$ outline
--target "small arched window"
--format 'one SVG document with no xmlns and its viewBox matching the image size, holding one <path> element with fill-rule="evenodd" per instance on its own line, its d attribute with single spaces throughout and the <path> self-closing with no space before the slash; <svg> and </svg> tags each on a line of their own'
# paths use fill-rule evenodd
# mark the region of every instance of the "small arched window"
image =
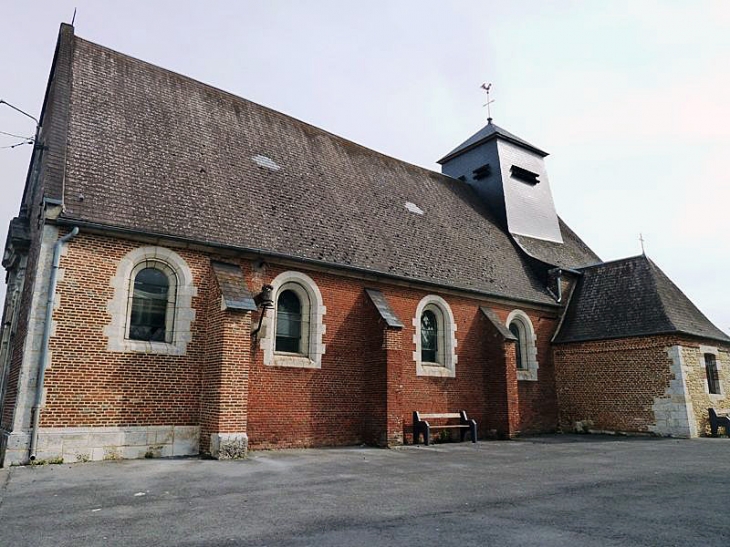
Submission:
<svg viewBox="0 0 730 547">
<path fill-rule="evenodd" d="M 518 380 L 527 380 L 534 381 L 538 380 L 537 342 L 534 328 L 529 316 L 523 310 L 513 310 L 508 316 L 506 324 L 510 331 L 516 339 L 515 346 L 515 355 L 517 374 Z"/>
<path fill-rule="evenodd" d="M 160 269 L 152 265 L 139 270 L 135 276 L 132 294 L 129 334 L 129 339 L 145 341 L 165 342 L 167 338 L 168 312 L 168 304 L 174 290 L 170 285 L 170 281 L 168 275 Z"/>
<path fill-rule="evenodd" d="M 509 329 L 516 339 L 516 344 L 515 348 L 516 352 L 516 368 L 519 370 L 528 370 L 525 352 L 525 328 L 519 321 L 515 320 L 509 325 Z"/>
<path fill-rule="evenodd" d="M 325 345 L 323 339 L 326 329 L 323 319 L 326 312 L 322 296 L 315 282 L 308 275 L 294 271 L 285 271 L 271 281 L 275 306 L 265 317 L 265 326 L 260 344 L 264 352 L 264 365 L 319 369 L 322 365 L 322 357 L 325 353 Z"/>
<path fill-rule="evenodd" d="M 276 351 L 295 353 L 304 353 L 302 346 L 302 304 L 297 294 L 292 290 L 285 290 L 280 293 L 277 302 Z"/>
<path fill-rule="evenodd" d="M 457 358 L 455 352 L 456 342 L 455 335 L 456 327 L 453 315 L 447 302 L 442 298 L 436 295 L 428 295 L 419 302 L 412 322 L 415 328 L 413 341 L 416 347 L 412 357 L 416 363 L 416 375 L 423 376 L 454 377 Z"/>
<path fill-rule="evenodd" d="M 438 351 L 439 347 L 438 338 L 439 330 L 438 320 L 435 313 L 432 310 L 428 309 L 423 312 L 421 319 L 421 358 L 423 362 L 429 362 L 434 363 L 438 362 Z"/>
</svg>

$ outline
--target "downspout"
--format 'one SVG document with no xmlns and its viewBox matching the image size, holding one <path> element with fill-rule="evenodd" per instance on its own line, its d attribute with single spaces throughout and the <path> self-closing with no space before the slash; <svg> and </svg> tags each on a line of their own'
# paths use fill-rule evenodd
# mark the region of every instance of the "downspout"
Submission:
<svg viewBox="0 0 730 547">
<path fill-rule="evenodd" d="M 548 285 L 547 289 L 551 296 L 555 299 L 557 303 L 562 303 L 562 270 L 559 268 L 553 268 L 548 271 L 548 275 L 551 277 L 555 276 L 556 280 L 557 292 L 557 296 L 552 290 Z"/>
<path fill-rule="evenodd" d="M 556 268 L 558 267 L 548 270 L 548 275 L 552 277 L 554 274 L 556 278 L 557 295 L 553 293 L 549 286 L 547 288 L 548 292 L 555 298 L 557 303 L 562 303 L 562 276 L 563 272 L 567 272 L 579 276 L 583 276 L 582 272 L 573 269 L 567 268 Z"/>
<path fill-rule="evenodd" d="M 36 460 L 36 453 L 40 415 L 40 411 L 42 402 L 45 371 L 51 330 L 51 325 L 57 280 L 57 275 L 59 267 L 61 252 L 63 244 L 74 238 L 79 232 L 79 227 L 74 227 L 71 232 L 58 240 L 54 245 L 52 266 L 50 276 L 41 349 L 39 357 L 35 399 L 33 409 L 32 432 L 29 453 L 30 462 Z"/>
</svg>

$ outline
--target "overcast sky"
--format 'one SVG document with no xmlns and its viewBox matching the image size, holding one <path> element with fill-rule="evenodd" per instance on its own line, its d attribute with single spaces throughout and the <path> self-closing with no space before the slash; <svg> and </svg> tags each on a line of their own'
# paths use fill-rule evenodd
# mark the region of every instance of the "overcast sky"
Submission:
<svg viewBox="0 0 730 547">
<path fill-rule="evenodd" d="M 486 120 L 481 82 L 493 82 L 494 122 L 548 152 L 547 168 L 559 215 L 605 260 L 639 254 L 639 232 L 644 234 L 647 253 L 720 328 L 730 333 L 730 251 L 727 244 L 730 231 L 730 99 L 730 1 L 609 1 L 370 1 L 108 2 L 84 0 L 26 2 L 2 1 L 0 47 L 0 97 L 34 115 L 39 116 L 60 22 L 69 22 L 76 6 L 76 35 L 184 74 L 288 114 L 386 154 L 438 171 L 435 161 L 478 130 Z M 6 148 L 20 139 L 0 134 L 0 238 L 4 243 L 9 220 L 17 213 L 31 147 Z M 34 122 L 0 104 L 0 131 L 21 135 L 32 135 Z"/>
</svg>

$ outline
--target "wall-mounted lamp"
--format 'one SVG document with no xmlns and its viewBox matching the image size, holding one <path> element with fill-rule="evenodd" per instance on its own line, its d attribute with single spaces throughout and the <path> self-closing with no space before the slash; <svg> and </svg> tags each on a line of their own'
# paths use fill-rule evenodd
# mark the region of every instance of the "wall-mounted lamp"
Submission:
<svg viewBox="0 0 730 547">
<path fill-rule="evenodd" d="M 264 317 L 267 309 L 274 309 L 273 292 L 273 286 L 267 284 L 262 287 L 261 292 L 254 297 L 254 301 L 260 309 L 260 318 L 258 326 L 250 335 L 256 340 L 258 334 L 261 329 Z"/>
</svg>

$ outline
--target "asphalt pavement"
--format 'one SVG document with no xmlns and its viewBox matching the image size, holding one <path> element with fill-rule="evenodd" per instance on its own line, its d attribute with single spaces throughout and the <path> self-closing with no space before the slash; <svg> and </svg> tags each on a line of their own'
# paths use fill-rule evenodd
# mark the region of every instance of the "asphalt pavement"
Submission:
<svg viewBox="0 0 730 547">
<path fill-rule="evenodd" d="M 730 438 L 686 440 L 600 436 L 556 435 L 505 441 L 404 447 L 390 450 L 365 447 L 255 452 L 245 461 L 216 461 L 193 458 L 138 460 L 18 467 L 0 470 L 0 546 L 122 546 L 376 546 L 380 545 L 447 546 L 723 546 L 730 546 L 730 480 L 728 473 Z"/>
</svg>

